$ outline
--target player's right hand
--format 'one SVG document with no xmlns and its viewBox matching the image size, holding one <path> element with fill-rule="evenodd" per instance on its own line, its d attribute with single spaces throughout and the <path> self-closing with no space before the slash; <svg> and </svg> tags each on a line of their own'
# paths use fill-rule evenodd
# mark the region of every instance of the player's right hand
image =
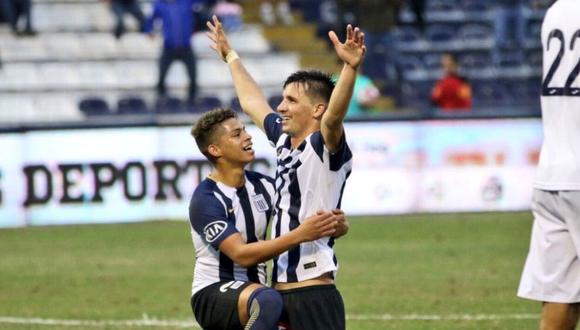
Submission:
<svg viewBox="0 0 580 330">
<path fill-rule="evenodd" d="M 212 21 L 208 21 L 206 24 L 209 30 L 207 33 L 208 38 L 213 42 L 210 44 L 210 48 L 217 52 L 220 57 L 225 61 L 227 54 L 232 50 L 230 46 L 226 36 L 222 25 L 216 15 L 212 15 Z"/>
<path fill-rule="evenodd" d="M 296 230 L 301 231 L 300 236 L 303 242 L 312 241 L 324 237 L 333 235 L 336 229 L 338 215 L 336 215 L 331 212 L 322 212 L 318 211 L 316 215 L 313 215 L 305 219 Z"/>
</svg>

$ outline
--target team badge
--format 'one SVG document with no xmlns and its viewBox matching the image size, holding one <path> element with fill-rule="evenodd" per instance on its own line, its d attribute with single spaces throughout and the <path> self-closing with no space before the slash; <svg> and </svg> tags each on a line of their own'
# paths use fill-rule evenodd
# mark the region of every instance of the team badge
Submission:
<svg viewBox="0 0 580 330">
<path fill-rule="evenodd" d="M 270 208 L 269 207 L 263 195 L 261 194 L 256 195 L 252 196 L 252 198 L 255 208 L 260 212 L 264 212 L 268 210 Z"/>
<path fill-rule="evenodd" d="M 227 227 L 227 223 L 226 222 L 221 220 L 217 220 L 212 222 L 205 226 L 204 230 L 203 231 L 205 235 L 205 240 L 209 243 L 213 242 L 214 241 L 225 231 Z"/>
</svg>

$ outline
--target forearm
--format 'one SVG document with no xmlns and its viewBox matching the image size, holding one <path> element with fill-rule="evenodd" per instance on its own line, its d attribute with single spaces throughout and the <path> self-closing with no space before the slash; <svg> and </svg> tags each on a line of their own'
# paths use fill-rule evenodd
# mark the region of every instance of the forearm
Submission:
<svg viewBox="0 0 580 330">
<path fill-rule="evenodd" d="M 301 242 L 298 231 L 294 230 L 286 234 L 275 239 L 255 242 L 247 244 L 245 244 L 238 249 L 232 259 L 238 264 L 247 267 L 255 265 L 261 262 L 264 262 L 300 244 Z"/>
<path fill-rule="evenodd" d="M 229 63 L 229 68 L 240 104 L 244 112 L 251 117 L 255 124 L 263 131 L 263 121 L 266 113 L 270 112 L 271 110 L 264 94 L 256 82 L 246 69 L 240 59 L 236 59 Z"/>
</svg>

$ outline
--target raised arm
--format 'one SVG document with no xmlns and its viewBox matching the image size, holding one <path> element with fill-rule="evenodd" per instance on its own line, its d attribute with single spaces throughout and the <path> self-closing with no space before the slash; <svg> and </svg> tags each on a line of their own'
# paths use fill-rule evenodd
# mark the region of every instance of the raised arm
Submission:
<svg viewBox="0 0 580 330">
<path fill-rule="evenodd" d="M 321 125 L 321 131 L 326 146 L 330 152 L 334 152 L 338 149 L 343 132 L 343 123 L 353 91 L 358 69 L 363 59 L 366 49 L 364 42 L 364 35 L 358 27 L 354 28 L 349 24 L 347 27 L 347 34 L 345 42 L 341 43 L 334 31 L 329 31 L 329 37 L 333 44 L 337 55 L 344 63 L 340 75 L 330 99 L 327 109 L 322 118 Z"/>
<path fill-rule="evenodd" d="M 337 226 L 337 221 L 342 216 L 332 213 L 322 213 L 310 217 L 300 224 L 300 226 L 286 234 L 275 239 L 255 242 L 247 244 L 239 233 L 231 235 L 222 242 L 219 247 L 220 251 L 224 252 L 228 257 L 236 263 L 244 267 L 249 267 L 268 260 L 304 242 L 315 240 L 322 237 L 333 235 Z"/>
<path fill-rule="evenodd" d="M 264 94 L 253 78 L 247 71 L 237 54 L 230 46 L 221 23 L 214 14 L 211 22 L 206 22 L 209 29 L 208 38 L 214 43 L 209 46 L 215 50 L 220 57 L 228 64 L 236 92 L 243 110 L 263 132 L 264 130 L 264 120 L 267 115 L 273 112 L 272 108 L 270 107 Z"/>
</svg>

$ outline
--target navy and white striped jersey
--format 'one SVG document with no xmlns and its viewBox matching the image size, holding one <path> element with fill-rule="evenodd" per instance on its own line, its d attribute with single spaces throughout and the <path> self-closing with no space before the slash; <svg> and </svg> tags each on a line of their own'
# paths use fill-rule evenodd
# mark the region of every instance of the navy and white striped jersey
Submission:
<svg viewBox="0 0 580 330">
<path fill-rule="evenodd" d="M 265 239 L 266 229 L 272 214 L 272 207 L 274 192 L 274 179 L 255 172 L 246 171 L 245 178 L 245 185 L 240 188 L 234 188 L 210 179 L 203 180 L 195 190 L 190 201 L 189 212 L 192 238 L 196 254 L 192 288 L 192 295 L 207 286 L 220 281 L 247 281 L 266 284 L 266 266 L 264 262 L 248 268 L 237 265 L 226 255 L 218 250 L 221 242 L 231 235 L 239 232 L 247 243 Z"/>
<path fill-rule="evenodd" d="M 280 117 L 273 113 L 267 116 L 264 121 L 264 126 L 268 139 L 276 146 L 277 158 L 275 213 L 272 229 L 272 238 L 278 237 L 296 228 L 303 220 L 321 210 L 329 211 L 335 208 L 339 208 L 346 180 L 351 171 L 352 163 L 352 154 L 343 135 L 339 150 L 331 155 L 325 145 L 320 131 L 310 134 L 297 149 L 292 148 L 290 136 L 282 132 L 282 127 Z M 315 241 L 305 243 L 282 254 L 274 259 L 274 267 L 272 276 L 274 282 L 296 282 L 315 278 L 327 272 L 335 273 L 338 268 L 338 263 L 333 250 L 334 238 L 325 237 Z"/>
</svg>

